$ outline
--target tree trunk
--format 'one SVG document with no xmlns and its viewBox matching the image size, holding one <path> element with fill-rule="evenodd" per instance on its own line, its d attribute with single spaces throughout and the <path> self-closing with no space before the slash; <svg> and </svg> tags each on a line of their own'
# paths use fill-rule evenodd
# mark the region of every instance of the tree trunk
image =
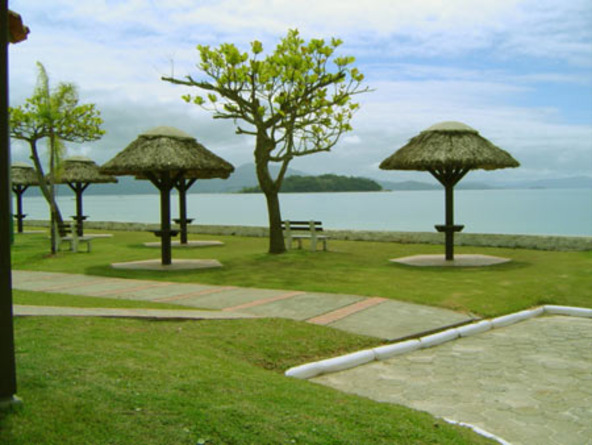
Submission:
<svg viewBox="0 0 592 445">
<path fill-rule="evenodd" d="M 47 181 L 46 181 L 42 165 L 38 154 L 35 140 L 30 140 L 31 154 L 31 158 L 34 164 L 40 189 L 50 208 L 50 224 L 51 246 L 51 253 L 54 254 L 57 252 L 57 247 L 56 226 L 63 224 L 62 216 L 54 196 L 51 192 Z"/>
<path fill-rule="evenodd" d="M 285 253 L 286 251 L 285 243 L 283 234 L 279 198 L 277 192 L 265 193 L 268 211 L 269 225 L 269 253 L 274 254 L 278 254 Z"/>
<path fill-rule="evenodd" d="M 268 166 L 269 162 L 269 153 L 273 148 L 273 144 L 264 131 L 260 131 L 257 137 L 255 152 L 256 171 L 259 184 L 261 189 L 265 195 L 268 209 L 269 233 L 269 254 L 278 254 L 285 253 L 286 251 L 281 221 L 282 223 L 279 199 L 279 191 L 281 184 L 282 175 L 275 180 L 271 176 Z"/>
</svg>

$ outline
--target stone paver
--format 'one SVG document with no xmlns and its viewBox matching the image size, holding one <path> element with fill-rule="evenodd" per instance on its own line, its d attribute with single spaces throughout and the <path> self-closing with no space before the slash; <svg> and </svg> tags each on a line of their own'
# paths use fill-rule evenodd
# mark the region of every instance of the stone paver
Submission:
<svg viewBox="0 0 592 445">
<path fill-rule="evenodd" d="M 313 378 L 315 382 L 384 402 L 402 404 L 440 416 L 475 425 L 514 444 L 592 445 L 592 320 L 574 317 L 544 316 L 447 343 L 436 347 L 420 350 L 385 361 L 373 363 L 349 370 Z"/>
</svg>

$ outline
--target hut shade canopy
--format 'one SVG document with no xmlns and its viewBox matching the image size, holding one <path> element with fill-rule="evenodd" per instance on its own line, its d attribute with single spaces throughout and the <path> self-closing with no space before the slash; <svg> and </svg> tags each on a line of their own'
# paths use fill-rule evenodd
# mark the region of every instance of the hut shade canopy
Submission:
<svg viewBox="0 0 592 445">
<path fill-rule="evenodd" d="M 172 176 L 181 173 L 183 178 L 227 178 L 234 170 L 233 166 L 207 149 L 191 136 L 177 129 L 169 127 L 157 127 L 140 135 L 122 151 L 101 168 L 101 172 L 117 175 L 133 175 L 140 179 L 146 178 L 145 173 L 170 172 Z"/>
<path fill-rule="evenodd" d="M 63 160 L 62 168 L 56 182 L 61 183 L 114 183 L 118 181 L 114 176 L 101 173 L 97 164 L 89 158 L 80 156 L 76 156 Z"/>
<path fill-rule="evenodd" d="M 512 167 L 518 167 L 519 163 L 508 153 L 481 136 L 476 130 L 465 124 L 458 122 L 450 121 L 433 125 L 413 138 L 409 142 L 380 164 L 380 169 L 391 170 L 414 170 L 430 172 L 445 187 L 445 224 L 436 226 L 437 231 L 445 233 L 445 243 L 446 247 L 445 256 L 446 260 L 454 260 L 454 233 L 462 230 L 464 226 L 454 224 L 453 188 L 471 170 L 479 169 L 490 170 Z"/>
<path fill-rule="evenodd" d="M 38 181 L 36 172 L 33 167 L 25 163 L 20 162 L 16 162 L 11 165 L 11 183 L 14 185 L 28 186 L 31 185 L 38 185 Z"/>
<path fill-rule="evenodd" d="M 512 167 L 518 167 L 519 163 L 506 151 L 496 146 L 482 136 L 474 129 L 467 125 L 457 122 L 443 122 L 432 126 L 411 139 L 408 143 L 382 162 L 379 168 L 387 170 L 411 170 L 426 171 L 455 169 L 470 170 L 478 169 L 491 170 Z"/>
</svg>

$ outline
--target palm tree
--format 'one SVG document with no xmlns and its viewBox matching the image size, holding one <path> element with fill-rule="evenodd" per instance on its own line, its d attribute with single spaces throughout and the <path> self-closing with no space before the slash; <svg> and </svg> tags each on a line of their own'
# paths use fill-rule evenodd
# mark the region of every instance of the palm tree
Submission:
<svg viewBox="0 0 592 445">
<path fill-rule="evenodd" d="M 65 152 L 64 142 L 82 142 L 98 140 L 105 132 L 100 128 L 103 121 L 100 117 L 100 113 L 93 104 L 78 105 L 79 98 L 76 84 L 61 82 L 54 89 L 50 88 L 49 78 L 43 65 L 39 61 L 37 65 L 39 70 L 37 84 L 32 97 L 28 98 L 22 106 L 10 109 L 10 129 L 11 137 L 28 142 L 31 150 L 31 158 L 35 167 L 40 189 L 50 208 L 51 226 L 51 252 L 56 253 L 57 247 L 56 229 L 64 223 L 55 196 L 55 183 L 59 175 L 60 162 Z M 49 175 L 45 175 L 36 142 L 47 137 L 49 156 Z"/>
</svg>

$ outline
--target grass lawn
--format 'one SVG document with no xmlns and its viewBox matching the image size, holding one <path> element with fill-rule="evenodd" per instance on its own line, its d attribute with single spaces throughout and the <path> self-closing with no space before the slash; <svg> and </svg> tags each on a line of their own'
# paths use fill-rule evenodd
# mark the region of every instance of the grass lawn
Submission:
<svg viewBox="0 0 592 445">
<path fill-rule="evenodd" d="M 248 320 L 185 322 L 59 318 L 20 318 L 16 320 L 16 341 L 19 376 L 19 394 L 25 401 L 24 406 L 11 414 L 0 415 L 0 443 L 7 445 L 67 445 L 242 444 L 471 444 L 492 443 L 466 429 L 452 426 L 427 414 L 399 406 L 378 403 L 308 382 L 284 377 L 282 371 L 295 364 L 373 345 L 375 340 L 317 326 L 285 320 Z"/>
<path fill-rule="evenodd" d="M 467 429 L 451 426 L 427 414 L 342 393 L 313 383 L 284 377 L 281 373 L 291 366 L 378 345 L 377 340 L 319 326 L 278 319 L 185 322 L 27 317 L 15 320 L 19 392 L 26 404 L 14 413 L 0 415 L 0 443 L 9 445 L 126 444 L 382 444 L 474 444 L 491 443 Z M 363 242 L 329 241 L 330 252 L 293 251 L 279 257 L 266 254 L 266 238 L 193 236 L 194 239 L 220 239 L 226 246 L 173 251 L 173 258 L 218 258 L 225 266 L 221 269 L 169 272 L 124 271 L 111 269 L 109 263 L 159 257 L 159 250 L 144 247 L 142 243 L 153 239 L 149 233 L 115 232 L 113 238 L 94 240 L 92 254 L 64 252 L 49 257 L 47 235 L 17 235 L 12 251 L 13 268 L 131 278 L 380 296 L 494 316 L 545 303 L 592 307 L 592 252 L 552 252 L 482 248 L 457 248 L 457 252 L 483 253 L 513 258 L 510 264 L 478 269 L 419 269 L 388 263 L 389 258 L 425 253 L 441 253 L 443 246 Z M 15 303 L 91 307 L 181 308 L 174 305 L 15 290 Z"/>
<path fill-rule="evenodd" d="M 224 264 L 223 269 L 169 272 L 139 271 L 124 271 L 111 269 L 109 263 L 156 258 L 160 257 L 159 249 L 143 247 L 142 242 L 152 241 L 154 237 L 146 232 L 114 232 L 114 238 L 94 240 L 91 254 L 64 252 L 55 257 L 48 257 L 48 241 L 46 235 L 17 235 L 13 251 L 13 268 L 18 269 L 42 270 L 144 279 L 297 290 L 377 296 L 472 312 L 487 317 L 497 316 L 541 304 L 554 304 L 592 307 L 592 252 L 561 252 L 475 247 L 457 247 L 457 253 L 480 253 L 512 258 L 512 263 L 482 268 L 416 268 L 390 263 L 387 259 L 417 254 L 443 253 L 443 246 L 397 244 L 393 243 L 346 241 L 330 240 L 328 252 L 292 251 L 284 255 L 267 255 L 267 238 L 210 236 L 192 236 L 193 239 L 217 239 L 225 242 L 225 246 L 189 249 L 173 249 L 173 258 L 216 258 Z"/>
</svg>

